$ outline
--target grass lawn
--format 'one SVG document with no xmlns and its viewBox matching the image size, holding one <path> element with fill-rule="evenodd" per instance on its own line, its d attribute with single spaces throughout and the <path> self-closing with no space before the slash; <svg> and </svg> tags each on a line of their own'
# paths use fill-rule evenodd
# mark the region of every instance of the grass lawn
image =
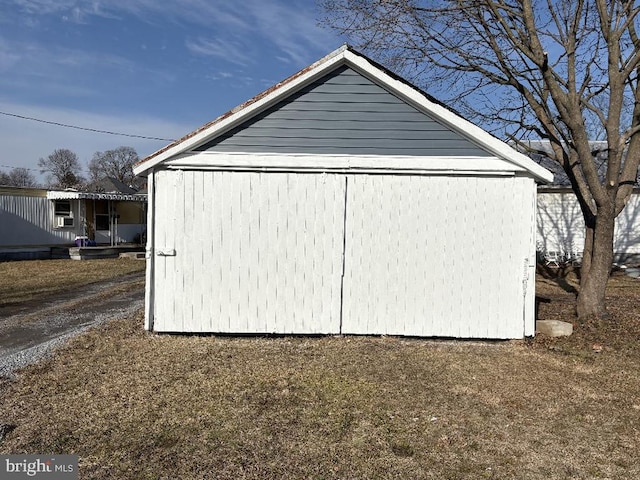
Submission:
<svg viewBox="0 0 640 480">
<path fill-rule="evenodd" d="M 640 445 L 640 281 L 618 275 L 610 281 L 611 322 L 576 324 L 573 337 L 505 342 L 452 342 L 384 337 L 298 337 L 270 338 L 156 335 L 142 332 L 142 316 L 110 323 L 74 339 L 50 360 L 26 369 L 18 380 L 0 385 L 0 422 L 18 425 L 0 444 L 1 453 L 72 453 L 80 455 L 80 478 L 104 479 L 236 479 L 247 478 L 320 479 L 419 478 L 640 479 Z M 537 289 L 552 301 L 541 305 L 541 318 L 572 319 L 572 283 L 539 277 Z"/>
<path fill-rule="evenodd" d="M 93 282 L 111 279 L 125 274 L 145 270 L 145 261 L 124 258 L 122 259 L 103 259 L 87 261 L 67 260 L 48 260 L 0 262 L 0 306 L 20 302 L 36 300 L 63 290 L 82 286 Z"/>
</svg>

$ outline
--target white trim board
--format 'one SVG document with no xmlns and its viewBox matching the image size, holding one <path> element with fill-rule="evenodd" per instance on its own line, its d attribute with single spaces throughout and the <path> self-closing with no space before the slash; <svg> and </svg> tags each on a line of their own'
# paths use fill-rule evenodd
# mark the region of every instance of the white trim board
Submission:
<svg viewBox="0 0 640 480">
<path fill-rule="evenodd" d="M 496 157 L 431 157 L 362 155 L 352 156 L 334 155 L 229 153 L 202 152 L 195 154 L 183 154 L 165 162 L 164 167 L 171 169 L 194 169 L 255 170 L 266 171 L 275 170 L 302 171 L 334 171 L 347 172 L 351 171 L 392 172 L 404 173 L 417 171 L 453 174 L 488 174 L 511 175 L 527 171 L 523 168 Z"/>
</svg>

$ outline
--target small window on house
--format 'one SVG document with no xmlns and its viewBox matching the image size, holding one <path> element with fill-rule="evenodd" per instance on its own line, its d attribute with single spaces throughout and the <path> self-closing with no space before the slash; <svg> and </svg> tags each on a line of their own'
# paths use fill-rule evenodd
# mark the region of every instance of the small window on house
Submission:
<svg viewBox="0 0 640 480">
<path fill-rule="evenodd" d="M 64 216 L 68 217 L 72 216 L 71 213 L 71 202 L 68 200 L 55 200 L 54 205 L 54 214 L 57 216 Z"/>
</svg>

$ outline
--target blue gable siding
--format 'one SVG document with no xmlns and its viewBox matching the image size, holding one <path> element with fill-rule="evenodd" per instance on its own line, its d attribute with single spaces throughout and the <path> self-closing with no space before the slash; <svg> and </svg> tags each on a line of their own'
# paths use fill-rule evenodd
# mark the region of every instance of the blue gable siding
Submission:
<svg viewBox="0 0 640 480">
<path fill-rule="evenodd" d="M 239 126 L 194 149 L 200 151 L 271 153 L 354 154 L 428 156 L 489 156 L 491 155 L 457 133 L 447 128 L 350 68 L 342 67 L 304 88 Z"/>
</svg>

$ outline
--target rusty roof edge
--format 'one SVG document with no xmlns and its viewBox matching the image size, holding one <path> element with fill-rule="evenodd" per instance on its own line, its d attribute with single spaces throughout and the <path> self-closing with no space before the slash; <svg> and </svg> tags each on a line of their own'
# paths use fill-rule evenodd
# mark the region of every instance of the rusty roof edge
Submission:
<svg viewBox="0 0 640 480">
<path fill-rule="evenodd" d="M 248 107 L 287 85 L 296 79 L 320 66 L 335 57 L 343 53 L 348 50 L 353 53 L 360 54 L 353 50 L 352 47 L 345 43 L 342 46 L 308 66 L 295 73 L 265 90 L 255 96 L 214 119 L 153 153 L 138 162 L 134 164 L 134 168 L 141 166 L 154 158 L 183 143 L 189 139 L 214 126 L 224 120 L 244 110 Z"/>
</svg>

